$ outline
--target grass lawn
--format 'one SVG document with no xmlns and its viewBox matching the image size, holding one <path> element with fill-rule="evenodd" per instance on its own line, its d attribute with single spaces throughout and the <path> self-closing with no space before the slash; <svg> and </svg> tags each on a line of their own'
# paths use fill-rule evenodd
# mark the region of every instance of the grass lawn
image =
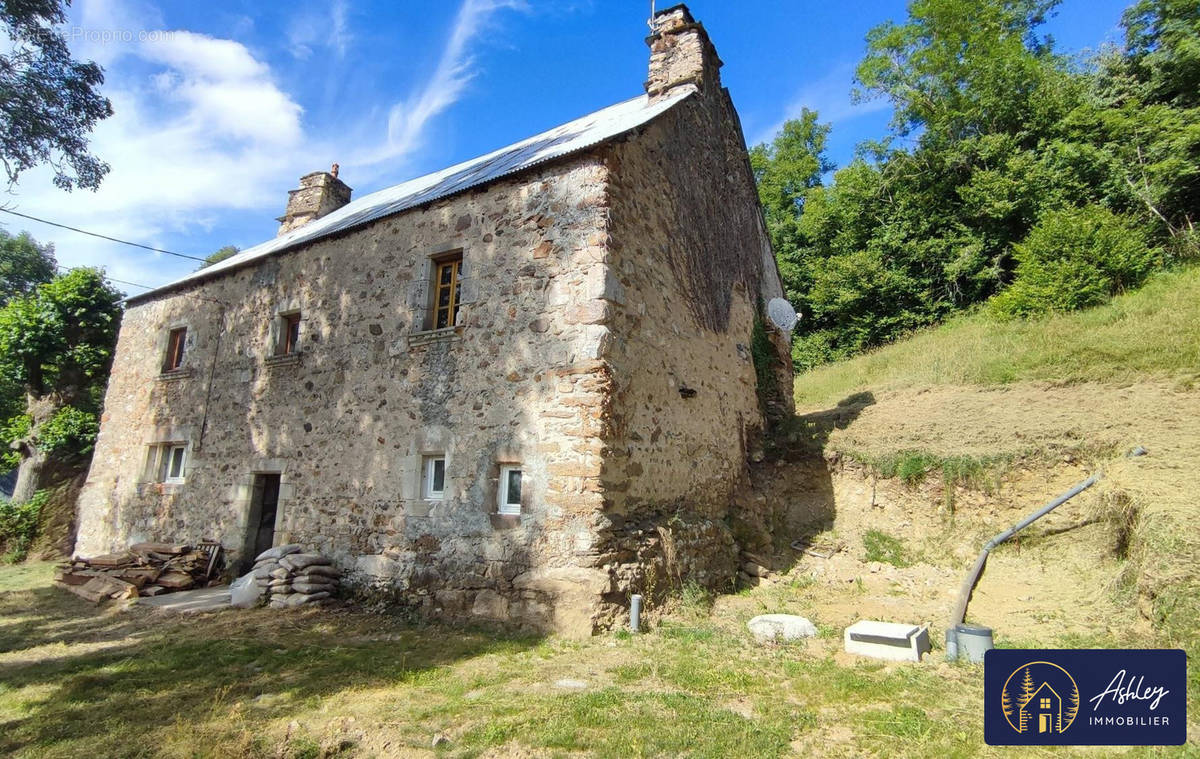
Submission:
<svg viewBox="0 0 1200 759">
<path fill-rule="evenodd" d="M 980 667 L 942 663 L 937 651 L 920 666 L 852 660 L 840 652 L 840 631 L 824 628 L 824 636 L 797 646 L 755 646 L 743 627 L 754 606 L 803 612 L 808 591 L 803 583 L 777 585 L 759 599 L 754 591 L 721 600 L 713 611 L 698 603 L 661 620 L 648 635 L 614 634 L 576 641 L 414 625 L 394 617 L 351 610 L 281 612 L 233 610 L 194 617 L 90 605 L 51 586 L 51 567 L 44 564 L 0 568 L 0 755 L 24 757 L 612 756 L 770 757 L 786 755 L 956 757 L 1003 754 L 982 744 Z M 1155 750 L 1135 750 L 1127 756 L 1155 755 Z"/>
</svg>

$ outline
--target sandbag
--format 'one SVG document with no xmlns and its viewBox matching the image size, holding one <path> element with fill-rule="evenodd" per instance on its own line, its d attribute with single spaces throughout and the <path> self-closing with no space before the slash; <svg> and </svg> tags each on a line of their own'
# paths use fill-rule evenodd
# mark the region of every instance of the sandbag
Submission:
<svg viewBox="0 0 1200 759">
<path fill-rule="evenodd" d="M 332 583 L 315 583 L 296 580 L 292 584 L 292 589 L 296 592 L 302 594 L 307 594 L 319 592 L 332 592 L 337 587 Z"/>
<path fill-rule="evenodd" d="M 336 567 L 328 565 L 310 565 L 297 572 L 297 576 L 322 576 L 335 579 L 340 578 L 341 572 Z"/>
<path fill-rule="evenodd" d="M 257 578 L 264 578 L 269 576 L 273 571 L 277 571 L 279 568 L 278 562 L 274 560 L 271 561 L 255 564 L 251 572 L 252 575 Z"/>
<path fill-rule="evenodd" d="M 286 603 L 289 608 L 294 608 L 309 603 L 322 600 L 330 596 L 329 592 L 320 592 L 311 594 L 294 594 L 286 599 Z"/>
<path fill-rule="evenodd" d="M 293 554 L 284 557 L 280 561 L 281 566 L 295 570 L 299 570 L 316 565 L 331 565 L 330 559 L 317 554 Z"/>
<path fill-rule="evenodd" d="M 297 554 L 302 550 L 302 546 L 298 544 L 289 544 L 274 547 L 263 552 L 256 557 L 255 562 L 280 558 L 291 554 Z"/>
</svg>

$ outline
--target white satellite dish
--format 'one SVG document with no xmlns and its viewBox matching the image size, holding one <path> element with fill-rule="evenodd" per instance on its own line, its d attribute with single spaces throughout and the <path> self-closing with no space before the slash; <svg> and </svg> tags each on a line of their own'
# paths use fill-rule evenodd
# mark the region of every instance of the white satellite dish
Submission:
<svg viewBox="0 0 1200 759">
<path fill-rule="evenodd" d="M 786 299 L 777 297 L 771 299 L 767 304 L 767 315 L 772 323 L 785 333 L 791 333 L 799 318 L 795 310 Z"/>
</svg>

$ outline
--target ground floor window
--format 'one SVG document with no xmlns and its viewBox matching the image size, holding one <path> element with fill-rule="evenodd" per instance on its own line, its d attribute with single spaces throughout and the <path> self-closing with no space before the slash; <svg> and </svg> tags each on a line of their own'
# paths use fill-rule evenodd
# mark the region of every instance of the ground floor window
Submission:
<svg viewBox="0 0 1200 759">
<path fill-rule="evenodd" d="M 499 489 L 499 513 L 507 515 L 517 515 L 521 513 L 522 476 L 522 468 L 518 465 L 506 465 L 501 467 Z"/>
<path fill-rule="evenodd" d="M 149 478 L 157 482 L 170 483 L 184 483 L 187 469 L 187 443 L 159 443 L 150 447 L 148 458 L 148 472 Z"/>
<path fill-rule="evenodd" d="M 424 460 L 424 467 L 423 478 L 424 482 L 423 493 L 424 498 L 434 500 L 440 500 L 444 497 L 445 483 L 445 469 L 446 461 L 444 455 L 426 456 Z"/>
</svg>

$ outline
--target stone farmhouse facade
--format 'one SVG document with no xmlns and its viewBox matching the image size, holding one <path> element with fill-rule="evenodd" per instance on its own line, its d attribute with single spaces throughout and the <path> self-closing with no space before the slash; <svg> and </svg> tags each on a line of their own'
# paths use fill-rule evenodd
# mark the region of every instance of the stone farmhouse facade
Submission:
<svg viewBox="0 0 1200 759">
<path fill-rule="evenodd" d="M 726 588 L 737 571 L 739 505 L 749 455 L 765 429 L 764 403 L 791 404 L 786 338 L 761 324 L 762 303 L 782 295 L 737 116 L 719 77 L 720 62 L 704 28 L 678 5 L 652 19 L 650 74 L 642 95 L 482 157 L 353 201 L 336 170 L 309 174 L 291 194 L 278 237 L 127 302 L 91 470 L 79 500 L 78 553 L 87 557 L 142 540 L 219 540 L 235 562 L 277 543 L 298 543 L 332 557 L 358 587 L 380 591 L 433 617 L 501 620 L 584 635 L 613 622 L 635 592 L 654 596 L 683 581 Z M 756 372 L 755 335 L 770 348 L 771 381 Z"/>
</svg>

